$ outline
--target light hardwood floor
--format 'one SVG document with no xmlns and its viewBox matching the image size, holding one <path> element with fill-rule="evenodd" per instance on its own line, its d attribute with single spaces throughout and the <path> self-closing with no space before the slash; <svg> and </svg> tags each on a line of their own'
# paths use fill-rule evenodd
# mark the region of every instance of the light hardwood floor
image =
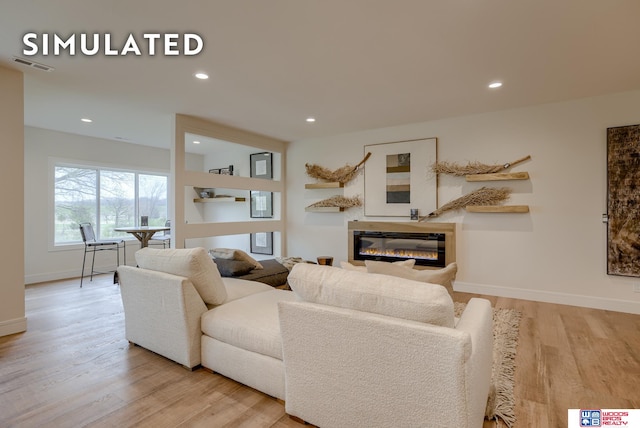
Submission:
<svg viewBox="0 0 640 428">
<path fill-rule="evenodd" d="M 80 289 L 78 279 L 26 286 L 28 332 L 0 338 L 0 427 L 170 427 L 302 427 L 287 416 L 281 402 L 226 378 L 201 369 L 191 372 L 162 357 L 128 343 L 124 337 L 123 313 L 118 286 L 112 284 L 110 276 L 100 276 Z M 516 308 L 523 312 L 516 363 L 516 427 L 564 427 L 567 423 L 567 408 L 640 408 L 640 316 L 597 310 L 492 297 L 488 297 L 495 307 Z M 464 302 L 473 296 L 459 293 L 455 299 Z"/>
</svg>

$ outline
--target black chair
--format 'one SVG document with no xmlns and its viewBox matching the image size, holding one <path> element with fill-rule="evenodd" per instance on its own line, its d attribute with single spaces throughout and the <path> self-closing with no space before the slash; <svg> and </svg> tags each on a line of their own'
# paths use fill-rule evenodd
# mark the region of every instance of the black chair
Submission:
<svg viewBox="0 0 640 428">
<path fill-rule="evenodd" d="M 119 249 L 123 247 L 125 264 L 126 264 L 126 247 L 124 239 L 104 240 L 96 240 L 94 231 L 91 223 L 80 223 L 79 226 L 85 248 L 83 259 L 80 288 L 82 287 L 85 269 L 86 254 L 89 252 L 93 253 L 92 258 L 92 264 L 90 278 L 91 282 L 94 273 L 107 273 L 105 272 L 98 272 L 94 270 L 95 258 L 95 253 L 98 251 L 116 251 L 116 256 L 117 266 L 119 266 Z"/>
<path fill-rule="evenodd" d="M 158 235 L 158 233 L 154 234 L 152 238 L 148 243 L 149 246 L 156 245 L 162 245 L 163 249 L 170 248 L 171 236 L 171 231 L 164 231 L 162 235 Z M 168 219 L 165 223 L 165 227 L 170 227 L 172 222 Z"/>
</svg>

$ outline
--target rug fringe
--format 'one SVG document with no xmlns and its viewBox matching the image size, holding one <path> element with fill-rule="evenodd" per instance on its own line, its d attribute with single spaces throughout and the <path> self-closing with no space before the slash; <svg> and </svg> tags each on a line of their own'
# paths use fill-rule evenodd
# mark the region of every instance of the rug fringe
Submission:
<svg viewBox="0 0 640 428">
<path fill-rule="evenodd" d="M 521 316 L 521 312 L 514 309 L 496 309 L 494 312 L 494 329 L 494 364 L 492 374 L 492 378 L 495 389 L 496 396 L 493 409 L 488 409 L 487 415 L 492 419 L 501 419 L 507 427 L 512 428 L 516 421 L 514 396 L 515 359 L 518 341 L 519 327 Z M 495 346 L 495 342 L 498 342 L 498 346 Z"/>
<path fill-rule="evenodd" d="M 503 424 L 510 428 L 516 423 L 514 392 L 515 359 L 518 341 L 520 323 L 522 315 L 521 311 L 514 309 L 503 309 L 493 308 L 493 338 L 494 342 L 493 351 L 493 361 L 491 379 L 491 387 L 485 415 L 486 419 L 495 422 L 495 426 L 499 428 Z M 454 301 L 454 308 L 455 316 L 459 317 L 465 309 L 466 304 Z"/>
</svg>

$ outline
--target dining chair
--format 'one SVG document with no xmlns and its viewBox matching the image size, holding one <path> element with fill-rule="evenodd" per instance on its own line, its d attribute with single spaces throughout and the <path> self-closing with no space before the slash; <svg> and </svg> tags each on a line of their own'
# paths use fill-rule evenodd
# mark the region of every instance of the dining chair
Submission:
<svg viewBox="0 0 640 428">
<path fill-rule="evenodd" d="M 99 251 L 116 251 L 116 262 L 118 267 L 120 264 L 119 251 L 122 247 L 124 254 L 124 263 L 126 266 L 126 247 L 124 239 L 102 240 L 97 240 L 91 223 L 80 223 L 79 226 L 82 237 L 85 247 L 83 258 L 80 287 L 82 287 L 84 277 L 86 257 L 87 253 L 92 253 L 92 263 L 90 277 L 91 282 L 94 273 L 107 273 L 105 272 L 98 272 L 94 270 L 95 260 L 95 253 Z"/>
<path fill-rule="evenodd" d="M 149 240 L 148 244 L 149 246 L 154 245 L 162 245 L 163 249 L 170 248 L 171 240 L 171 230 L 167 231 L 163 231 L 162 234 L 157 233 Z M 171 221 L 166 219 L 165 227 L 171 227 Z"/>
</svg>

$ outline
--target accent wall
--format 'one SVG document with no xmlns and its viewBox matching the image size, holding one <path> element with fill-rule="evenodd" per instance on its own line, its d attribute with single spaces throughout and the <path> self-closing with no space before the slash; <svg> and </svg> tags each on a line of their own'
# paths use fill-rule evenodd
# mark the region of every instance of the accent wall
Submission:
<svg viewBox="0 0 640 428">
<path fill-rule="evenodd" d="M 502 164 L 531 154 L 532 159 L 515 167 L 511 171 L 529 171 L 530 180 L 520 181 L 481 183 L 488 186 L 506 186 L 513 190 L 509 204 L 530 206 L 530 213 L 522 214 L 447 212 L 433 221 L 457 223 L 457 261 L 459 268 L 455 289 L 460 291 L 636 313 L 640 313 L 640 294 L 632 291 L 640 282 L 637 278 L 614 277 L 606 275 L 606 225 L 602 223 L 602 214 L 606 212 L 606 128 L 640 123 L 640 90 L 597 97 L 497 112 L 418 123 L 293 142 L 289 145 L 287 173 L 287 217 L 288 255 L 314 260 L 321 255 L 334 256 L 334 265 L 347 258 L 347 222 L 353 220 L 390 221 L 410 221 L 408 217 L 365 217 L 363 208 L 352 208 L 340 213 L 305 212 L 305 206 L 335 194 L 364 197 L 364 171 L 342 189 L 308 190 L 304 185 L 315 181 L 305 174 L 304 163 L 315 163 L 334 170 L 348 163 L 354 165 L 364 156 L 364 145 L 438 137 L 437 159 L 462 163 L 477 161 L 489 164 Z M 440 176 L 438 190 L 439 206 L 479 187 L 479 183 L 467 183 L 464 178 Z"/>
</svg>

